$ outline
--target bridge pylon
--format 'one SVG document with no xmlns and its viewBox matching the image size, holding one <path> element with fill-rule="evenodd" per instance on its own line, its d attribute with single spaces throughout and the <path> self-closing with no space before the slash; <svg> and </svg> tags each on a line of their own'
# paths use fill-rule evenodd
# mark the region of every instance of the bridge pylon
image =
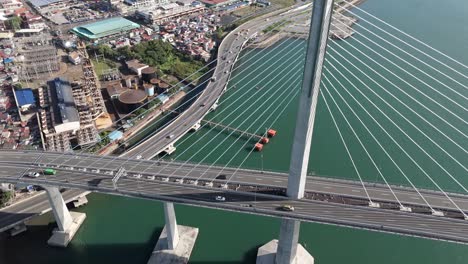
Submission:
<svg viewBox="0 0 468 264">
<path fill-rule="evenodd" d="M 73 238 L 76 233 L 81 225 L 84 221 L 86 217 L 86 213 L 72 212 L 69 211 L 59 190 L 58 187 L 42 186 L 46 191 L 56 222 L 58 227 L 53 231 L 53 234 L 47 243 L 53 246 L 66 247 Z"/>
<path fill-rule="evenodd" d="M 288 181 L 287 192 L 287 196 L 293 199 L 300 199 L 304 197 L 305 185 L 312 137 L 317 103 L 324 59 L 326 50 L 330 24 L 333 11 L 333 0 L 315 0 L 314 2 L 312 14 L 304 68 L 303 80 L 294 136 Z M 314 261 L 312 256 L 298 244 L 300 221 L 283 218 L 281 224 L 280 235 L 278 241 L 271 241 L 259 249 L 257 257 L 257 264 L 283 264 L 302 263 L 312 264 Z"/>
</svg>

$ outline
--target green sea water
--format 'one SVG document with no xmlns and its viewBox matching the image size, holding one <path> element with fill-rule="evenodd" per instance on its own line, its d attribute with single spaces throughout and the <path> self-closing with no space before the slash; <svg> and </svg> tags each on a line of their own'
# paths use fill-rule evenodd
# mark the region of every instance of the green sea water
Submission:
<svg viewBox="0 0 468 264">
<path fill-rule="evenodd" d="M 466 155 L 456 143 L 465 148 L 467 143 L 456 129 L 466 132 L 466 125 L 455 116 L 466 118 L 466 114 L 455 103 L 468 106 L 459 95 L 401 62 L 395 66 L 379 58 L 378 62 L 398 73 L 413 86 L 451 111 L 446 110 L 417 92 L 405 82 L 386 72 L 381 78 L 338 47 L 343 47 L 375 70 L 380 67 L 347 45 L 353 45 L 374 58 L 378 56 L 363 47 L 358 40 L 377 50 L 378 48 L 357 34 L 346 42 L 331 42 L 327 59 L 325 75 L 332 83 L 324 82 L 389 182 L 408 185 L 407 181 L 396 167 L 371 138 L 332 88 L 334 86 L 362 119 L 411 180 L 418 186 L 437 189 L 428 178 L 359 107 L 332 76 L 344 83 L 345 77 L 351 79 L 361 91 L 421 146 L 440 166 L 433 161 L 349 84 L 344 85 L 372 114 L 409 154 L 444 190 L 463 191 L 448 175 L 455 178 L 468 187 L 468 180 L 457 160 L 466 166 Z M 301 40 L 284 40 L 269 48 L 262 50 L 246 51 L 237 64 L 239 68 L 234 71 L 227 94 L 220 100 L 220 107 L 206 118 L 254 133 L 260 133 L 271 127 L 279 132 L 261 153 L 251 151 L 254 141 L 216 129 L 204 128 L 183 138 L 176 146 L 178 150 L 172 158 L 202 162 L 287 172 L 297 104 L 294 94 L 300 88 L 305 41 Z M 0 241 L 0 263 L 146 263 L 164 224 L 162 204 L 157 202 L 97 194 L 90 194 L 88 205 L 77 210 L 87 213 L 87 219 L 67 249 L 59 249 L 45 246 L 54 225 L 50 214 L 37 219 L 26 233 L 14 238 Z M 302 223 L 300 241 L 315 258 L 317 264 L 356 263 L 451 263 L 468 263 L 468 247 L 458 244 L 310 223 Z M 261 245 L 278 236 L 279 219 L 184 206 L 176 206 L 179 224 L 198 227 L 200 232 L 189 263 L 255 263 L 256 250 Z M 367 0 L 361 7 L 468 65 L 468 2 L 453 0 L 440 1 L 430 0 Z M 325 176 L 358 180 L 357 176 L 322 98 L 319 100 L 309 173 Z M 382 182 L 381 178 L 335 106 L 330 97 L 326 97 L 361 175 L 365 180 Z M 404 102 L 437 127 L 442 133 L 431 127 L 356 69 L 351 71 L 366 83 L 370 88 L 404 114 L 432 139 L 440 144 L 452 157 L 444 153 L 358 81 L 345 68 L 352 69 L 351 62 L 380 83 L 385 83 L 384 88 Z M 467 96 L 466 92 L 456 81 L 466 84 L 466 79 L 444 68 L 443 72 L 454 76 L 455 81 L 446 79 L 442 74 L 426 69 L 434 76 L 462 95 Z M 422 106 L 405 96 L 395 87 L 382 78 L 387 78 L 440 116 L 436 117 Z M 430 84 L 453 101 L 449 100 L 421 83 L 410 79 L 401 69 L 406 70 Z M 420 63 L 387 44 L 382 45 L 421 68 Z M 466 74 L 466 70 L 443 57 L 432 52 L 433 56 Z M 330 57 L 339 58 L 338 52 L 351 61 L 340 60 L 342 67 Z M 405 46 L 394 39 L 399 48 Z M 356 26 L 357 33 L 365 31 Z M 322 94 L 329 95 L 322 86 Z M 210 148 L 201 148 L 209 143 Z"/>
</svg>

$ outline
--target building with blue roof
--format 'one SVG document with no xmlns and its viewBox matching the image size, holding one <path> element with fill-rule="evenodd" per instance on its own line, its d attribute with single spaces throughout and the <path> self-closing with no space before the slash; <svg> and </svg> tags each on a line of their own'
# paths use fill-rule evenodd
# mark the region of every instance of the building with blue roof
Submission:
<svg viewBox="0 0 468 264">
<path fill-rule="evenodd" d="M 124 18 L 120 17 L 111 18 L 88 24 L 76 27 L 74 27 L 71 31 L 80 37 L 84 38 L 88 40 L 95 41 L 100 39 L 105 38 L 117 37 L 125 34 L 134 29 L 140 28 L 140 25 Z"/>
<path fill-rule="evenodd" d="M 31 107 L 35 106 L 35 99 L 33 94 L 32 89 L 28 88 L 24 89 L 15 90 L 15 98 L 17 106 L 22 110 L 20 111 L 26 111 Z"/>
<path fill-rule="evenodd" d="M 121 139 L 123 136 L 123 132 L 122 132 L 118 130 L 116 130 L 112 131 L 112 132 L 108 134 L 108 139 L 109 137 L 110 141 L 113 141 Z"/>
</svg>

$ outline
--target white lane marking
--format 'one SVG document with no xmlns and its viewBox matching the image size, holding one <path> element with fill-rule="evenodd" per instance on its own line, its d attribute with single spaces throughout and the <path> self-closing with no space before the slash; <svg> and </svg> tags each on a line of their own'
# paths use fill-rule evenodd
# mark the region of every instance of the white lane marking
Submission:
<svg viewBox="0 0 468 264">
<path fill-rule="evenodd" d="M 353 189 L 350 191 L 355 192 L 359 192 L 360 194 L 361 190 L 357 190 Z"/>
<path fill-rule="evenodd" d="M 258 181 L 262 181 L 264 179 L 258 178 L 255 179 Z"/>
</svg>

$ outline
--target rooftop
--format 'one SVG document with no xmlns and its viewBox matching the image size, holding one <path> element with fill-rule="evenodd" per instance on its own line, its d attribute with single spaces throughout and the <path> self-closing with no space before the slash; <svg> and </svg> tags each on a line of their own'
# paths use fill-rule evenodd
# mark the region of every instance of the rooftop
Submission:
<svg viewBox="0 0 468 264">
<path fill-rule="evenodd" d="M 210 5 L 216 5 L 226 2 L 230 1 L 228 0 L 200 0 L 200 2 Z"/>
<path fill-rule="evenodd" d="M 15 93 L 18 105 L 20 107 L 27 105 L 30 105 L 35 104 L 35 101 L 32 90 L 33 89 L 27 89 L 15 90 Z"/>
<path fill-rule="evenodd" d="M 55 78 L 52 82 L 51 88 L 56 91 L 52 93 L 53 101 L 58 111 L 54 111 L 54 112 L 58 118 L 54 119 L 57 121 L 61 120 L 61 123 L 74 122 L 79 122 L 79 115 L 77 109 L 76 110 L 71 86 L 68 80 L 64 78 Z"/>
<path fill-rule="evenodd" d="M 76 27 L 71 30 L 78 35 L 90 39 L 97 39 L 105 37 L 111 35 L 135 29 L 140 27 L 140 25 L 129 20 L 125 19 L 121 17 L 112 18 L 103 20 L 89 24 L 81 26 Z"/>
<path fill-rule="evenodd" d="M 36 7 L 40 7 L 47 6 L 47 5 L 63 1 L 61 0 L 29 0 L 30 3 Z"/>
<path fill-rule="evenodd" d="M 146 93 L 143 90 L 129 89 L 121 94 L 120 94 L 119 98 L 120 102 L 124 103 L 125 104 L 135 104 L 142 103 L 147 97 Z"/>
</svg>

